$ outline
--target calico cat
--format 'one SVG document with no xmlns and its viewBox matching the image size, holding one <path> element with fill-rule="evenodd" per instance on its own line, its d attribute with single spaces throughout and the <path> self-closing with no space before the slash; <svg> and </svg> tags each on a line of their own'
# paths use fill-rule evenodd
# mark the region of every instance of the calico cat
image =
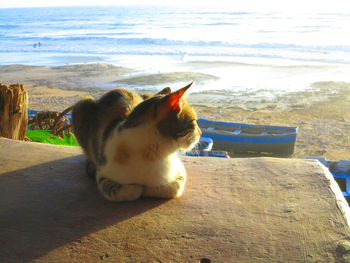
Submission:
<svg viewBox="0 0 350 263">
<path fill-rule="evenodd" d="M 186 172 L 182 163 L 176 154 L 179 149 L 187 150 L 193 147 L 199 140 L 201 132 L 196 122 L 197 118 L 196 114 L 183 97 L 184 93 L 193 83 L 175 92 L 171 92 L 170 88 L 166 88 L 155 95 L 142 97 L 132 91 L 124 89 L 115 89 L 102 96 L 99 100 L 87 99 L 81 101 L 74 105 L 72 112 L 73 129 L 77 140 L 83 149 L 87 159 L 88 173 L 95 174 L 99 190 L 105 198 L 111 201 L 124 201 L 135 200 L 142 196 L 169 198 L 178 197 L 183 193 L 186 177 Z"/>
</svg>

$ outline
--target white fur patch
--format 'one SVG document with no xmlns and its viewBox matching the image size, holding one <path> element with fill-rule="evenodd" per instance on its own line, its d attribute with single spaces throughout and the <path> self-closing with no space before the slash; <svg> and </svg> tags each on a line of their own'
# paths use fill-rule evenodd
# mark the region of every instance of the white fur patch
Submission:
<svg viewBox="0 0 350 263">
<path fill-rule="evenodd" d="M 142 125 L 134 128 L 123 130 L 119 133 L 116 128 L 114 133 L 106 143 L 105 152 L 107 162 L 105 166 L 99 167 L 98 172 L 99 176 L 108 178 L 122 184 L 139 184 L 147 186 L 155 186 L 164 185 L 175 180 L 176 177 L 181 175 L 186 179 L 186 172 L 182 163 L 176 153 L 179 147 L 178 143 L 170 141 L 160 136 L 155 127 L 151 125 Z M 117 146 L 122 142 L 124 151 L 126 149 L 128 157 L 123 163 L 119 163 L 114 160 L 118 150 Z M 145 150 L 151 147 L 155 151 L 154 155 L 155 159 L 149 158 L 145 158 Z M 156 150 L 154 145 L 157 145 Z M 192 146 L 192 144 L 186 147 Z"/>
</svg>

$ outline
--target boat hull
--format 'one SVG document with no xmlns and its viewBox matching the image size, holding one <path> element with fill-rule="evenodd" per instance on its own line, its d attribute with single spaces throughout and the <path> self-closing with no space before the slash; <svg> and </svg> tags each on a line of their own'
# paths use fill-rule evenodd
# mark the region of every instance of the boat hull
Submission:
<svg viewBox="0 0 350 263">
<path fill-rule="evenodd" d="M 260 125 L 253 125 L 237 123 L 219 122 L 210 121 L 202 119 L 197 121 L 202 132 L 202 136 L 210 138 L 214 141 L 213 149 L 218 150 L 224 150 L 233 153 L 265 153 L 283 155 L 289 155 L 293 154 L 294 150 L 297 133 L 297 127 L 276 126 Z"/>
</svg>

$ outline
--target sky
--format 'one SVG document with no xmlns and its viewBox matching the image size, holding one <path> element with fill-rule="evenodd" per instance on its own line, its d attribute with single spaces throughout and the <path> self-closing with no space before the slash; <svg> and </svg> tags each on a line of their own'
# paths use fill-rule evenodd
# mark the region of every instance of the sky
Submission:
<svg viewBox="0 0 350 263">
<path fill-rule="evenodd" d="M 0 8 L 23 7 L 63 6 L 73 6 L 96 5 L 154 5 L 188 7 L 205 7 L 223 9 L 227 9 L 247 11 L 251 10 L 252 11 L 279 11 L 302 12 L 335 12 L 350 13 L 350 4 L 348 0 L 178 0 L 174 1 L 154 0 L 72 0 L 0 0 Z"/>
</svg>

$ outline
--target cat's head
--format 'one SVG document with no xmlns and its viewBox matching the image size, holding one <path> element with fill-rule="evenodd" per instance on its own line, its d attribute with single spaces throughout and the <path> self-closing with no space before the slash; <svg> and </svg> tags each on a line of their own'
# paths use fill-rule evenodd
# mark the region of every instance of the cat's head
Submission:
<svg viewBox="0 0 350 263">
<path fill-rule="evenodd" d="M 199 140 L 201 133 L 196 121 L 197 117 L 196 113 L 183 97 L 185 93 L 192 84 L 192 83 L 174 92 L 171 92 L 170 88 L 166 88 L 152 97 L 146 100 L 137 106 L 130 115 L 123 126 L 126 128 L 130 128 L 151 123 L 162 137 L 170 140 L 176 144 L 179 149 L 187 150 L 193 147 Z"/>
</svg>

